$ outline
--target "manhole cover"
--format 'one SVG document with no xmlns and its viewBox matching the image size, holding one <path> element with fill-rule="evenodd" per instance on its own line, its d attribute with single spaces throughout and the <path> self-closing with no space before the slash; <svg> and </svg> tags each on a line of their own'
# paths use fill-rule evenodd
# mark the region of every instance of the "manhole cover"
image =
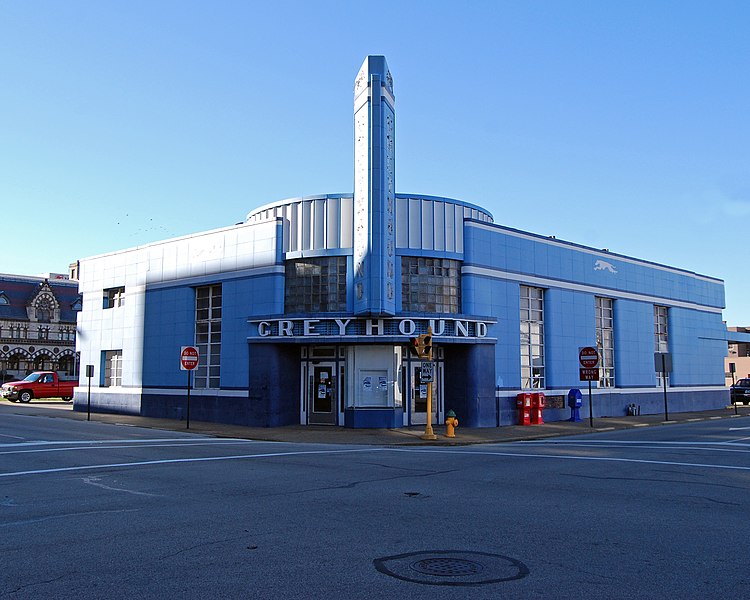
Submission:
<svg viewBox="0 0 750 600">
<path fill-rule="evenodd" d="M 448 557 L 446 558 L 428 558 L 420 560 L 412 564 L 411 568 L 421 573 L 428 575 L 448 577 L 474 575 L 482 571 L 482 565 L 473 561 L 457 558 Z"/>
<path fill-rule="evenodd" d="M 526 577 L 529 573 L 528 567 L 521 561 L 502 555 L 481 552 L 446 550 L 407 553 L 380 558 L 373 561 L 377 570 L 394 578 L 415 583 L 446 586 L 474 586 L 515 580 Z"/>
</svg>

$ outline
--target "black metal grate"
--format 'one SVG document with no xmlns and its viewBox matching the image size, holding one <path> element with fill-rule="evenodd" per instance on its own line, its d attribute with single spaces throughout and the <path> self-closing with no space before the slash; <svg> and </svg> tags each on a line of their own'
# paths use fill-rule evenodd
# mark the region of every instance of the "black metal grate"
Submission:
<svg viewBox="0 0 750 600">
<path fill-rule="evenodd" d="M 450 577 L 476 575 L 483 570 L 482 565 L 476 562 L 458 558 L 447 557 L 445 558 L 429 558 L 420 560 L 410 565 L 412 569 L 423 574 L 441 577 Z"/>
</svg>

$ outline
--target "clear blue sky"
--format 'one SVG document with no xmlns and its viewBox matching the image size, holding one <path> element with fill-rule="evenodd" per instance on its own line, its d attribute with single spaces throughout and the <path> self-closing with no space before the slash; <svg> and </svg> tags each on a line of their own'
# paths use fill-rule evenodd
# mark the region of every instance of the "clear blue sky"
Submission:
<svg viewBox="0 0 750 600">
<path fill-rule="evenodd" d="M 396 167 L 397 192 L 450 196 L 489 208 L 498 223 L 725 279 L 728 325 L 750 325 L 750 284 L 747 243 L 750 226 L 750 1 L 669 1 L 359 2 L 288 2 L 132 0 L 0 0 L 0 201 L 2 222 L 0 272 L 19 274 L 62 272 L 76 259 L 236 223 L 261 204 L 299 195 L 353 191 L 352 84 L 366 54 L 385 54 L 394 77 L 397 104 Z"/>
</svg>

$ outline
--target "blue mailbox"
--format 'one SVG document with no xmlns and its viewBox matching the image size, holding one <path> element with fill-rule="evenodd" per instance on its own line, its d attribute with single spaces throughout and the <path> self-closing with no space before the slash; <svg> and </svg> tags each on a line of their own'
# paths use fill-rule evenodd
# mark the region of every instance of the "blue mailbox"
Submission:
<svg viewBox="0 0 750 600">
<path fill-rule="evenodd" d="M 567 396 L 568 400 L 568 405 L 571 410 L 571 415 L 568 421 L 577 422 L 581 421 L 580 414 L 580 408 L 582 405 L 582 394 L 580 390 L 574 388 L 569 391 Z"/>
</svg>

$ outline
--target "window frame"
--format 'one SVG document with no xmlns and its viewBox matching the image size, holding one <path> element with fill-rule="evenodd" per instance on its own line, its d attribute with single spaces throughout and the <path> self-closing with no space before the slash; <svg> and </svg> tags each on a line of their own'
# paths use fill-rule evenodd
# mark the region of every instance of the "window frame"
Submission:
<svg viewBox="0 0 750 600">
<path fill-rule="evenodd" d="M 107 288 L 103 290 L 103 309 L 108 310 L 106 309 L 118 308 L 125 305 L 125 286 L 119 286 L 117 287 Z"/>
<path fill-rule="evenodd" d="M 596 344 L 599 355 L 599 388 L 616 388 L 615 360 L 614 359 L 615 351 L 614 324 L 615 302 L 613 298 L 595 296 L 595 318 Z"/>
<path fill-rule="evenodd" d="M 520 285 L 519 294 L 520 305 L 519 324 L 520 363 L 521 369 L 521 389 L 546 389 L 544 313 L 544 289 L 532 286 Z M 535 366 L 535 361 L 539 361 Z"/>
</svg>

